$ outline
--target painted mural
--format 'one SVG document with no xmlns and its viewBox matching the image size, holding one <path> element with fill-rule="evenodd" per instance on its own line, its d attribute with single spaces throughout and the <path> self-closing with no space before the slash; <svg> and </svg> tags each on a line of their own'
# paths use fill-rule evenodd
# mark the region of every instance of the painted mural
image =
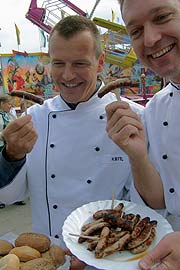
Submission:
<svg viewBox="0 0 180 270">
<path fill-rule="evenodd" d="M 103 73 L 103 78 L 104 76 L 106 82 L 112 81 L 117 79 L 120 78 L 127 78 L 134 82 L 138 82 L 139 83 L 139 87 L 134 87 L 123 89 L 122 87 L 121 91 L 121 95 L 142 95 L 141 76 L 142 72 L 145 73 L 146 89 L 146 94 L 154 95 L 157 92 L 161 89 L 161 85 L 162 81 L 161 77 L 160 77 L 151 70 L 147 68 L 144 68 L 140 62 L 136 60 L 136 62 L 131 65 L 133 66 L 126 67 L 122 67 L 117 65 L 113 65 L 109 63 L 105 62 L 105 67 Z"/>
<path fill-rule="evenodd" d="M 41 96 L 45 99 L 52 97 L 58 94 L 54 85 L 52 79 L 50 68 L 49 56 L 45 53 L 31 53 L 31 54 L 14 51 L 12 54 L 7 54 L 1 55 L 1 67 L 3 86 L 4 92 L 8 93 L 14 90 L 21 90 L 29 92 Z M 133 81 L 139 82 L 139 87 L 133 87 L 124 89 L 120 89 L 120 93 L 125 96 L 132 95 L 141 95 L 142 93 L 141 81 L 142 67 L 141 63 L 139 61 L 135 61 L 131 66 L 123 66 L 117 65 L 107 62 L 105 64 L 103 72 L 103 77 L 106 82 L 114 80 L 120 78 L 127 78 Z M 161 78 L 149 69 L 145 69 L 146 81 L 146 94 L 153 94 L 160 90 L 161 86 Z"/>
<path fill-rule="evenodd" d="M 5 54 L 1 55 L 1 67 L 3 80 L 3 84 L 4 92 L 10 92 L 14 90 L 20 90 L 27 91 L 34 94 L 39 95 L 45 98 L 51 97 L 57 94 L 56 90 L 53 83 L 50 70 L 50 66 L 48 54 L 42 53 L 34 53 L 30 54 L 13 51 L 13 54 Z"/>
</svg>

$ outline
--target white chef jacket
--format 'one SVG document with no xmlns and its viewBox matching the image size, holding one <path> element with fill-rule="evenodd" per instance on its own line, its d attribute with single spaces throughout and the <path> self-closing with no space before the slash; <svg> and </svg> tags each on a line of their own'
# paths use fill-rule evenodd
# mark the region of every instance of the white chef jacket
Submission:
<svg viewBox="0 0 180 270">
<path fill-rule="evenodd" d="M 180 126 L 179 122 L 180 114 L 180 87 L 178 91 L 178 89 L 174 87 L 169 83 L 164 89 L 160 91 L 148 102 L 144 112 L 145 122 L 149 144 L 149 151 L 150 159 L 162 178 L 164 190 L 166 207 L 167 207 L 167 211 L 165 211 L 165 215 L 171 224 L 174 230 L 180 230 L 180 205 L 179 207 L 180 199 L 180 131 Z M 133 201 L 142 203 L 141 198 L 138 202 L 138 197 L 131 196 Z"/>
<path fill-rule="evenodd" d="M 108 137 L 106 130 L 106 121 L 105 106 L 116 99 L 115 95 L 110 93 L 99 99 L 96 92 L 89 101 L 80 103 L 75 110 L 71 110 L 59 95 L 51 99 L 46 100 L 42 106 L 38 104 L 28 108 L 28 113 L 32 115 L 32 120 L 35 128 L 38 134 L 38 139 L 32 151 L 27 156 L 26 163 L 10 184 L 0 190 L 0 196 L 5 203 L 11 203 L 28 190 L 31 198 L 33 231 L 46 234 L 61 240 L 60 245 L 63 246 L 62 239 L 62 227 L 65 219 L 74 209 L 92 201 L 111 199 L 113 190 L 116 190 L 116 198 L 122 199 L 122 190 L 125 185 L 128 187 L 132 179 L 131 174 L 130 166 L 127 155 Z M 143 111 L 143 107 L 128 100 L 134 111 L 141 115 Z"/>
</svg>

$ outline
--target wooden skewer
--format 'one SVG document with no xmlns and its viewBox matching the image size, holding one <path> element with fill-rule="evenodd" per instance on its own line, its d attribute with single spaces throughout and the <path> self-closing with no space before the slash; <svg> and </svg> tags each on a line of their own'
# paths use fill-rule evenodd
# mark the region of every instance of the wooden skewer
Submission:
<svg viewBox="0 0 180 270">
<path fill-rule="evenodd" d="M 25 115 L 27 115 L 27 105 L 24 94 L 23 96 L 23 99 L 25 112 Z"/>
<path fill-rule="evenodd" d="M 111 209 L 114 209 L 114 205 L 115 197 L 115 193 L 116 192 L 112 191 L 112 196 Z"/>
<path fill-rule="evenodd" d="M 80 237 L 93 240 L 99 240 L 100 238 L 96 236 L 88 236 L 80 234 L 69 233 L 69 235 L 77 237 Z"/>
<path fill-rule="evenodd" d="M 118 101 L 121 101 L 120 93 L 119 88 L 117 88 L 113 90 L 115 94 Z"/>
</svg>

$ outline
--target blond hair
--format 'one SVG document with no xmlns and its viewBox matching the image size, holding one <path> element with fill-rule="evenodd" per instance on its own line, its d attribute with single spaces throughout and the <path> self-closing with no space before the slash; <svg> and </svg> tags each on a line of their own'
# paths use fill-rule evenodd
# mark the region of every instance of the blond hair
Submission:
<svg viewBox="0 0 180 270">
<path fill-rule="evenodd" d="M 90 32 L 92 36 L 94 41 L 94 45 L 95 49 L 96 57 L 98 59 L 102 53 L 103 50 L 102 49 L 101 42 L 100 33 L 95 23 L 91 20 L 89 18 L 77 15 L 72 15 L 65 17 L 56 24 L 53 28 L 50 34 L 49 39 L 49 48 L 51 44 L 51 39 L 53 35 L 53 34 L 56 30 L 61 37 L 68 39 L 81 32 L 86 30 Z"/>
</svg>

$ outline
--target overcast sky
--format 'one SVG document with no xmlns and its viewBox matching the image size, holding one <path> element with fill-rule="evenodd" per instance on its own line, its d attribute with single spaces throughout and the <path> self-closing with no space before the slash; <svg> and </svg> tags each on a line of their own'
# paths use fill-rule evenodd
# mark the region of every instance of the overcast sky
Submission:
<svg viewBox="0 0 180 270">
<path fill-rule="evenodd" d="M 23 52 L 25 51 L 29 53 L 34 52 L 40 52 L 40 43 L 39 32 L 38 27 L 25 18 L 25 14 L 27 13 L 31 0 L 0 0 L 0 42 L 1 46 L 0 49 L 0 53 L 12 53 L 12 50 L 18 50 Z M 118 4 L 118 0 L 101 0 L 96 9 L 93 17 L 99 17 L 105 19 L 111 19 L 111 9 L 116 13 L 116 18 L 120 17 L 120 13 Z M 94 0 L 70 0 L 72 3 L 80 8 L 84 11 L 90 13 L 96 1 Z M 21 43 L 18 48 L 15 28 L 14 24 L 16 23 L 20 31 L 20 39 Z M 42 7 L 44 0 L 37 0 L 38 7 Z M 119 23 L 122 23 L 121 18 Z M 47 49 L 43 50 L 47 52 Z M 48 2 L 48 0 L 45 1 Z"/>
</svg>

